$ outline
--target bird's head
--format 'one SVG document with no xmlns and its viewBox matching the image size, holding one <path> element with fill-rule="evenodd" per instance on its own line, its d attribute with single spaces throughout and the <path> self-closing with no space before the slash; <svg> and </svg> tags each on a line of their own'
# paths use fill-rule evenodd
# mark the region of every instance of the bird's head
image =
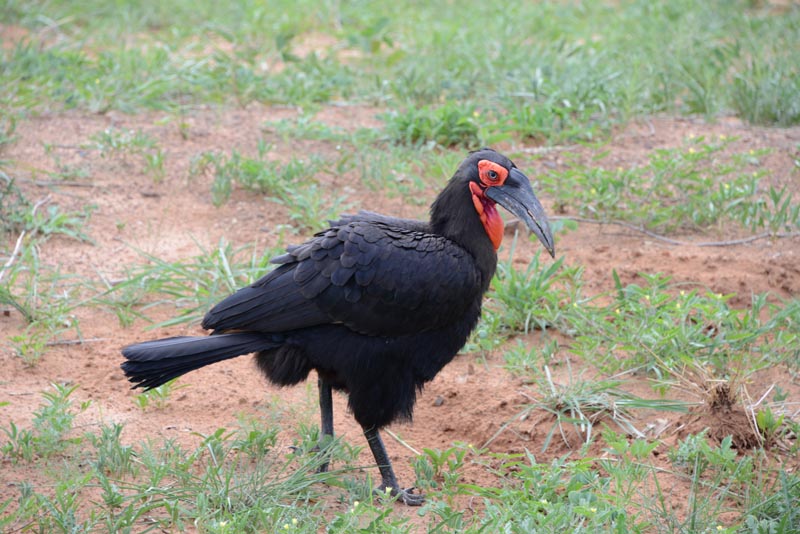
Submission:
<svg viewBox="0 0 800 534">
<path fill-rule="evenodd" d="M 457 174 L 466 179 L 475 209 L 496 250 L 503 237 L 504 226 L 495 206 L 499 204 L 518 218 L 535 234 L 550 254 L 554 256 L 554 242 L 550 226 L 541 204 L 534 193 L 529 180 L 510 159 L 491 149 L 485 148 L 471 153 L 460 166 Z"/>
</svg>

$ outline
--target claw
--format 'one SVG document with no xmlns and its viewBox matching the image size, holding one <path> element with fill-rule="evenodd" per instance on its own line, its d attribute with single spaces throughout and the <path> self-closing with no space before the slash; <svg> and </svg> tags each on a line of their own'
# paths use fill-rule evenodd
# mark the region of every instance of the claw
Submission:
<svg viewBox="0 0 800 534">
<path fill-rule="evenodd" d="M 408 506 L 421 506 L 425 501 L 425 494 L 416 493 L 418 494 L 413 493 L 416 488 L 412 487 L 411 488 L 401 489 L 398 487 L 392 487 L 383 484 L 374 490 L 375 495 L 381 495 L 386 496 L 390 495 Z"/>
</svg>

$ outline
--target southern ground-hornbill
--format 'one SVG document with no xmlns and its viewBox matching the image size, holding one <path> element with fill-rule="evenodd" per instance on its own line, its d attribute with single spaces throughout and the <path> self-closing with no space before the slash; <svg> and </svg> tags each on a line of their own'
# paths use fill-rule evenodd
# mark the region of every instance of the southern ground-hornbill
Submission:
<svg viewBox="0 0 800 534">
<path fill-rule="evenodd" d="M 553 238 L 543 209 L 533 192 L 529 180 L 507 157 L 487 148 L 469 154 L 430 208 L 430 222 L 394 218 L 364 211 L 343 217 L 305 243 L 288 247 L 287 252 L 271 261 L 279 266 L 256 282 L 227 297 L 207 313 L 201 326 L 212 331 L 210 336 L 167 338 L 124 347 L 122 369 L 135 387 L 153 388 L 192 370 L 240 355 L 256 352 L 256 364 L 271 382 L 283 386 L 301 383 L 313 368 L 318 374 L 321 432 L 333 435 L 332 388 L 349 393 L 349 407 L 362 429 L 382 475 L 381 491 L 389 490 L 407 504 L 420 504 L 424 497 L 399 487 L 378 430 L 394 420 L 411 418 L 417 392 L 445 366 L 465 343 L 480 316 L 482 299 L 494 274 L 504 225 L 495 207 L 498 203 L 524 222 L 553 255 Z"/>
</svg>

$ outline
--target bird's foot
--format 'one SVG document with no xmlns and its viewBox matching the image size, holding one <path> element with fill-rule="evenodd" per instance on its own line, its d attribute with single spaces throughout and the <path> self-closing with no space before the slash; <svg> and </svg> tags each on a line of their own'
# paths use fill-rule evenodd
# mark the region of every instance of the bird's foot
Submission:
<svg viewBox="0 0 800 534">
<path fill-rule="evenodd" d="M 389 486 L 385 484 L 382 484 L 374 490 L 374 493 L 379 496 L 387 496 L 396 497 L 398 501 L 402 502 L 408 506 L 419 506 L 423 504 L 425 500 L 425 494 L 413 493 L 415 488 L 402 489 L 396 486 Z"/>
</svg>

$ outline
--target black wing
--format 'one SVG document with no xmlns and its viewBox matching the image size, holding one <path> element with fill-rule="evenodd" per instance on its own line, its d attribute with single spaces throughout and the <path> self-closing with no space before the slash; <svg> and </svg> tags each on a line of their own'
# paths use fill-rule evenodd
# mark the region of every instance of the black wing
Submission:
<svg viewBox="0 0 800 534">
<path fill-rule="evenodd" d="M 355 222 L 370 222 L 377 223 L 396 228 L 418 232 L 426 233 L 429 227 L 428 223 L 422 221 L 407 219 L 399 219 L 378 213 L 365 210 L 361 210 L 355 214 L 343 214 L 340 219 L 329 221 L 331 227 L 340 227 Z"/>
<path fill-rule="evenodd" d="M 403 227 L 372 219 L 354 219 L 344 225 L 328 229 L 306 243 L 288 248 L 287 253 L 272 260 L 280 266 L 251 286 L 241 289 L 215 306 L 205 317 L 202 327 L 218 331 L 241 330 L 265 332 L 278 332 L 331 323 L 341 323 L 361 334 L 395 336 L 440 328 L 458 319 L 480 297 L 482 281 L 472 258 L 465 250 L 443 237 L 420 231 L 423 225 Z"/>
</svg>

